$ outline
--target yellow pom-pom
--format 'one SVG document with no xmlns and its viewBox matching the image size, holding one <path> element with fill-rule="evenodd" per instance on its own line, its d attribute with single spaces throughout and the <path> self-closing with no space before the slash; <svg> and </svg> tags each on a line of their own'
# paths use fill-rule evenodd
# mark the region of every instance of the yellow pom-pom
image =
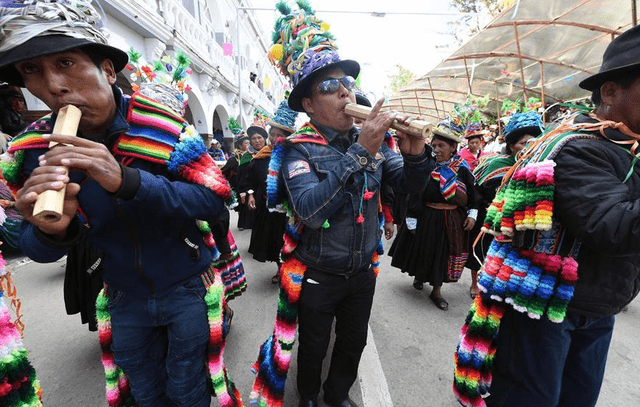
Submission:
<svg viewBox="0 0 640 407">
<path fill-rule="evenodd" d="M 322 24 L 321 22 L 321 27 L 324 32 L 328 32 L 330 29 L 330 24 L 327 22 L 323 22 Z"/>
<path fill-rule="evenodd" d="M 280 44 L 275 44 L 270 48 L 269 52 L 273 59 L 277 61 L 280 61 L 283 57 L 283 46 Z"/>
</svg>

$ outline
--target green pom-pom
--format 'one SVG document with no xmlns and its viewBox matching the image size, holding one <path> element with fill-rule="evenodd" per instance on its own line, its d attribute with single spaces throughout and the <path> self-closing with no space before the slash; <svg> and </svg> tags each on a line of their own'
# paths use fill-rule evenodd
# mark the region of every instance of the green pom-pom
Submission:
<svg viewBox="0 0 640 407">
<path fill-rule="evenodd" d="M 166 69 L 164 64 L 160 61 L 157 60 L 153 62 L 154 66 L 153 68 L 154 72 L 166 72 Z"/>
<path fill-rule="evenodd" d="M 228 122 L 228 127 L 231 132 L 236 135 L 242 133 L 242 128 L 236 119 L 232 117 L 229 117 Z"/>
<path fill-rule="evenodd" d="M 142 56 L 142 54 L 138 52 L 137 52 L 132 46 L 128 52 L 129 59 L 131 64 L 137 64 Z"/>
<path fill-rule="evenodd" d="M 177 50 L 176 53 L 175 58 L 179 66 L 186 68 L 191 62 L 187 55 L 181 50 Z"/>
<path fill-rule="evenodd" d="M 325 221 L 322 226 L 322 228 L 326 228 L 325 229 L 330 227 L 330 225 L 328 221 L 329 220 L 325 220 Z"/>
<path fill-rule="evenodd" d="M 275 7 L 281 14 L 285 16 L 291 14 L 291 9 L 287 1 L 281 1 L 277 3 Z"/>
<path fill-rule="evenodd" d="M 308 15 L 314 15 L 315 13 L 316 12 L 312 9 L 310 4 L 308 0 L 297 0 L 296 3 L 300 9 L 305 11 Z"/>
</svg>

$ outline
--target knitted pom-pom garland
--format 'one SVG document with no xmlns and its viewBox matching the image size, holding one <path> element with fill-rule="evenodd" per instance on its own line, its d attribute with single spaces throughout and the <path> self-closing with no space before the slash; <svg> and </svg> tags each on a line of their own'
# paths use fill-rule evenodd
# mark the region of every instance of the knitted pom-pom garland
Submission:
<svg viewBox="0 0 640 407">
<path fill-rule="evenodd" d="M 455 356 L 454 392 L 459 402 L 464 406 L 485 407 L 483 395 L 487 393 L 491 382 L 491 367 L 496 344 L 495 340 L 505 307 L 509 305 L 533 319 L 545 318 L 558 323 L 564 320 L 578 276 L 578 264 L 576 259 L 580 243 L 566 235 L 553 216 L 555 185 L 554 178 L 555 156 L 568 141 L 578 138 L 598 138 L 591 134 L 569 132 L 563 127 L 541 137 L 529 154 L 520 159 L 512 169 L 488 210 L 482 230 L 496 235 L 487 254 L 478 282 L 480 292 L 461 331 L 461 336 Z M 487 317 L 490 313 L 494 316 L 488 324 Z"/>
</svg>

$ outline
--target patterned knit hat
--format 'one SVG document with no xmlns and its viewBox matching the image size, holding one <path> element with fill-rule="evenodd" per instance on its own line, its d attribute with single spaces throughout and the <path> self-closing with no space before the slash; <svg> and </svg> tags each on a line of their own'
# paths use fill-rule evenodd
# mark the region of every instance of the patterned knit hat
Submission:
<svg viewBox="0 0 640 407">
<path fill-rule="evenodd" d="M 329 31 L 329 24 L 318 19 L 306 0 L 297 0 L 298 11 L 292 12 L 286 1 L 280 1 L 275 7 L 283 14 L 276 21 L 272 38 L 273 44 L 268 54 L 270 61 L 280 69 L 282 73 L 290 79 L 293 89 L 288 100 L 289 106 L 295 111 L 304 112 L 301 101 L 314 81 L 321 73 L 331 69 L 338 68 L 344 70 L 345 74 L 356 78 L 360 70 L 359 64 L 352 60 L 341 60 L 337 52 L 333 36 Z"/>
<path fill-rule="evenodd" d="M 120 72 L 125 67 L 128 58 L 125 52 L 107 44 L 107 37 L 101 29 L 101 17 L 91 4 L 91 0 L 28 0 L 20 2 L 13 0 L 0 0 L 0 81 L 24 87 L 22 77 L 14 67 L 14 63 L 33 58 L 57 53 L 83 47 L 95 48 L 99 53 L 112 61 L 116 72 Z"/>
<path fill-rule="evenodd" d="M 505 127 L 504 136 L 505 142 L 508 144 L 516 144 L 524 135 L 528 134 L 536 137 L 542 133 L 543 127 L 540 115 L 533 111 L 523 113 L 515 113 L 511 118 Z"/>
<path fill-rule="evenodd" d="M 269 125 L 278 128 L 287 132 L 291 133 L 295 132 L 295 122 L 297 118 L 298 113 L 290 108 L 288 104 L 287 100 L 283 100 L 276 111 L 274 116 L 268 124 Z"/>
</svg>

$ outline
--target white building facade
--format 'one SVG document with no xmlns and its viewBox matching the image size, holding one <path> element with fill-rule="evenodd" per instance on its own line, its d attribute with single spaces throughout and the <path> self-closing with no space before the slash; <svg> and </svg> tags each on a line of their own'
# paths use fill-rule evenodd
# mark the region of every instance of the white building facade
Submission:
<svg viewBox="0 0 640 407">
<path fill-rule="evenodd" d="M 228 128 L 228 117 L 239 119 L 244 129 L 251 124 L 256 107 L 272 114 L 283 97 L 285 80 L 267 58 L 269 43 L 252 11 L 245 9 L 251 7 L 250 2 L 245 0 L 101 0 L 100 4 L 106 15 L 104 26 L 109 35 L 109 44 L 126 51 L 132 47 L 142 55 L 141 64 L 160 59 L 164 55 L 173 56 L 174 50 L 182 50 L 191 60 L 192 71 L 186 119 L 194 125 L 208 145 L 215 132 L 222 130 L 226 145 L 232 146 L 233 135 Z M 126 68 L 118 76 L 118 85 L 130 94 L 130 72 Z M 25 92 L 29 110 L 46 110 L 46 106 Z M 223 54 L 223 44 L 232 44 L 233 56 Z"/>
</svg>

